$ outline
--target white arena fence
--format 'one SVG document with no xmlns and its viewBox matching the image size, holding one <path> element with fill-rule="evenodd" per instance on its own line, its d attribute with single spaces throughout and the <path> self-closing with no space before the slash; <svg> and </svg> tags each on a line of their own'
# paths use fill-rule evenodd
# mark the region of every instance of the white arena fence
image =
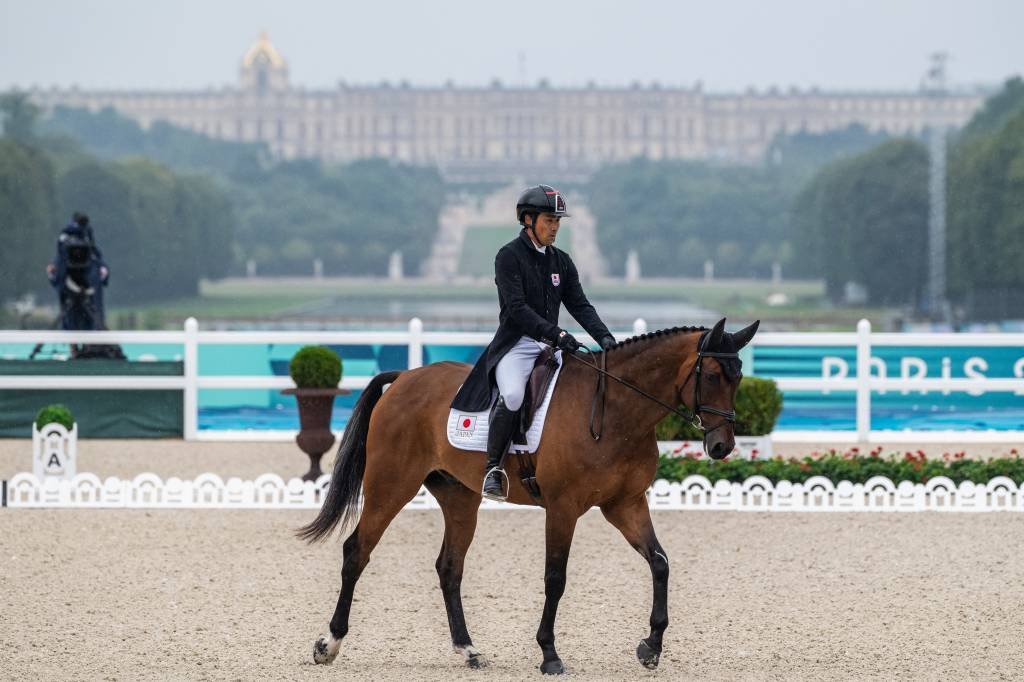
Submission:
<svg viewBox="0 0 1024 682">
<path fill-rule="evenodd" d="M 861 484 L 842 481 L 837 484 L 819 475 L 799 484 L 783 481 L 773 484 L 765 477 L 753 476 L 740 483 L 721 480 L 712 484 L 705 476 L 693 475 L 680 482 L 656 481 L 646 494 L 651 510 L 755 511 L 766 512 L 911 512 L 934 511 L 981 512 L 1007 511 L 1024 512 L 1024 489 L 1007 477 L 995 477 L 984 485 L 965 481 L 958 485 L 946 477 L 934 477 L 923 484 L 903 481 L 898 484 L 886 477 L 876 476 Z M 165 481 L 155 474 L 142 474 L 128 481 L 113 477 L 103 480 L 91 473 L 81 473 L 70 479 L 48 478 L 42 481 L 31 473 L 21 473 L 3 483 L 5 507 L 18 508 L 275 509 L 318 509 L 330 484 L 329 473 L 312 482 L 295 478 L 286 481 L 275 474 L 265 474 L 253 480 L 230 478 L 226 481 L 214 474 L 204 474 L 190 481 L 171 477 Z M 405 509 L 439 509 L 438 504 L 424 486 Z M 483 500 L 481 509 L 537 509 Z"/>
<path fill-rule="evenodd" d="M 778 442 L 911 442 L 1024 442 L 1024 431 L 888 431 L 871 429 L 871 392 L 916 390 L 921 391 L 1013 392 L 1024 397 L 1024 333 L 872 333 L 869 320 L 860 320 L 855 333 L 760 333 L 753 338 L 752 346 L 856 347 L 855 377 L 825 375 L 818 377 L 783 377 L 775 380 L 782 391 L 847 391 L 856 393 L 856 431 L 779 431 L 771 435 Z M 252 344 L 382 344 L 407 346 L 409 368 L 423 366 L 423 345 L 484 346 L 492 339 L 492 333 L 425 331 L 420 318 L 411 319 L 405 331 L 200 331 L 195 317 L 187 319 L 183 331 L 118 331 L 84 332 L 24 330 L 0 331 L 0 344 L 140 344 L 153 343 L 182 345 L 183 376 L 0 376 L 0 389 L 170 389 L 183 391 L 184 440 L 277 440 L 295 435 L 282 432 L 238 431 L 200 431 L 198 427 L 198 393 L 200 389 L 282 389 L 295 387 L 289 376 L 247 376 L 199 374 L 199 345 Z M 1013 378 L 889 377 L 879 374 L 876 359 L 871 357 L 871 348 L 886 346 L 973 347 L 1009 347 L 1022 349 L 1022 356 L 1013 366 Z M 345 375 L 340 386 L 353 389 L 364 389 L 372 377 Z M 618 331 L 619 338 L 648 331 L 645 320 L 637 318 L 630 333 Z M 580 342 L 593 343 L 591 338 L 581 334 Z"/>
</svg>

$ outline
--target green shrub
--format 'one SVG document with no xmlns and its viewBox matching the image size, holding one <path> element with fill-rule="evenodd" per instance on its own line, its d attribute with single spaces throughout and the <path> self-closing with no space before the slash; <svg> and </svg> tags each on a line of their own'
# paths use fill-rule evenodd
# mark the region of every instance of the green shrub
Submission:
<svg viewBox="0 0 1024 682">
<path fill-rule="evenodd" d="M 740 436 L 758 436 L 770 434 L 782 409 L 783 397 L 773 380 L 754 377 L 743 377 L 734 400 L 737 417 L 734 434 Z M 658 440 L 701 440 L 704 436 L 699 429 L 675 414 L 669 414 L 655 427 Z"/>
<path fill-rule="evenodd" d="M 51 423 L 59 423 L 69 430 L 73 427 L 74 421 L 72 414 L 68 408 L 61 404 L 53 404 L 43 407 L 37 414 L 35 420 L 35 425 L 37 429 Z"/>
<path fill-rule="evenodd" d="M 289 373 L 298 388 L 336 388 L 341 378 L 342 372 L 342 361 L 338 354 L 328 348 L 321 346 L 305 346 L 295 353 L 289 364 Z"/>
<path fill-rule="evenodd" d="M 737 417 L 734 434 L 744 436 L 759 436 L 771 434 L 783 406 L 783 396 L 773 380 L 754 377 L 743 377 L 735 397 L 735 406 Z"/>
<path fill-rule="evenodd" d="M 733 482 L 741 482 L 754 475 L 764 476 L 774 483 L 784 480 L 801 483 L 814 476 L 823 476 L 836 483 L 845 480 L 855 483 L 863 483 L 874 476 L 882 475 L 896 483 L 905 480 L 921 484 L 937 476 L 946 476 L 956 483 L 968 480 L 977 483 L 985 483 L 997 476 L 1006 476 L 1019 484 L 1024 483 L 1024 460 L 1014 450 L 1009 457 L 986 460 L 967 459 L 962 452 L 939 459 L 929 459 L 921 452 L 895 453 L 883 458 L 877 452 L 862 456 L 855 448 L 844 453 L 833 451 L 820 455 L 786 459 L 780 457 L 764 460 L 727 459 L 716 461 L 705 458 L 660 456 L 656 477 L 678 482 L 690 475 L 702 475 L 713 483 L 722 479 Z"/>
</svg>

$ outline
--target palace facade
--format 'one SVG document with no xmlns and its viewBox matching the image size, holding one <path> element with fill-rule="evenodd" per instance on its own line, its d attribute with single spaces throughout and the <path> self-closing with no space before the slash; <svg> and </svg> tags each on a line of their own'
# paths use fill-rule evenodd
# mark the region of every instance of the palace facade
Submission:
<svg viewBox="0 0 1024 682">
<path fill-rule="evenodd" d="M 951 93 L 938 97 L 923 91 L 889 92 L 828 92 L 816 90 L 750 90 L 742 94 L 708 93 L 700 85 L 690 88 L 649 86 L 561 88 L 541 82 L 533 88 L 508 87 L 496 82 L 488 87 L 414 87 L 405 83 L 356 86 L 341 83 L 332 90 L 307 90 L 290 83 L 287 63 L 264 33 L 242 57 L 237 87 L 191 91 L 88 91 L 73 89 L 31 90 L 33 100 L 45 108 L 65 106 L 100 110 L 109 106 L 146 127 L 159 119 L 218 139 L 263 142 L 280 158 L 318 157 L 336 163 L 375 156 L 438 167 L 448 179 L 458 181 L 490 180 L 503 181 L 555 175 L 562 181 L 582 179 L 604 164 L 642 156 L 654 159 L 713 159 L 750 163 L 760 161 L 778 133 L 821 132 L 857 124 L 894 134 L 919 134 L 932 120 L 954 128 L 963 125 L 983 104 L 985 92 Z"/>
</svg>

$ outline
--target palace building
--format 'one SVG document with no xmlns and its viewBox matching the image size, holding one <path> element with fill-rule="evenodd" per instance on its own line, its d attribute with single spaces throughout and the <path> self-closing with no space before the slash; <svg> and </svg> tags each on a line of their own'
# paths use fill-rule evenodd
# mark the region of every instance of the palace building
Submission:
<svg viewBox="0 0 1024 682">
<path fill-rule="evenodd" d="M 822 132 L 859 124 L 896 135 L 920 133 L 932 121 L 957 128 L 965 123 L 983 105 L 984 92 L 954 92 L 937 96 L 924 91 L 886 92 L 830 92 L 817 90 L 750 90 L 741 94 L 709 93 L 699 85 L 685 88 L 650 85 L 616 88 L 593 85 L 575 88 L 554 87 L 543 80 L 534 87 L 508 87 L 496 81 L 488 87 L 423 87 L 406 84 L 352 85 L 341 83 L 334 89 L 310 90 L 291 84 L 287 63 L 264 33 L 242 57 L 237 87 L 188 91 L 88 91 L 73 89 L 31 90 L 33 100 L 45 108 L 65 106 L 99 110 L 110 107 L 146 126 L 160 119 L 217 139 L 264 142 L 278 158 L 316 157 L 336 163 L 374 156 L 438 167 L 446 178 L 456 181 L 510 181 L 522 178 L 557 176 L 560 181 L 584 179 L 602 165 L 641 156 L 653 159 L 707 159 L 751 163 L 761 160 L 773 138 L 779 133 Z"/>
</svg>

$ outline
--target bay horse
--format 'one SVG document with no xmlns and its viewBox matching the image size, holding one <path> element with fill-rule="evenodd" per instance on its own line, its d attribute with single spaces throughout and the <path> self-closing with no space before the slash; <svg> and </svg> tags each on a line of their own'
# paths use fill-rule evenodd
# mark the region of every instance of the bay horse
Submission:
<svg viewBox="0 0 1024 682">
<path fill-rule="evenodd" d="M 712 458 L 721 459 L 734 449 L 734 397 L 741 375 L 737 351 L 752 339 L 759 322 L 733 334 L 724 331 L 724 318 L 711 329 L 691 327 L 674 328 L 629 338 L 606 351 L 601 366 L 578 355 L 565 360 L 552 396 L 536 458 L 536 477 L 546 514 L 545 604 L 536 638 L 544 656 L 539 670 L 546 674 L 561 674 L 565 668 L 555 649 L 554 620 L 564 588 L 568 556 L 578 518 L 594 505 L 648 563 L 654 580 L 649 636 L 639 642 L 637 657 L 649 670 L 658 667 L 667 623 L 668 557 L 656 538 L 646 495 L 655 475 L 659 455 L 654 428 L 670 405 L 685 405 L 705 430 L 704 448 Z M 326 497 L 317 517 L 296 533 L 310 542 L 326 539 L 336 527 L 359 521 L 344 543 L 340 593 L 328 632 L 314 643 L 315 663 L 332 663 L 349 629 L 349 617 L 355 586 L 381 536 L 396 515 L 424 485 L 440 504 L 445 523 L 444 537 L 436 565 L 448 618 L 453 648 L 474 669 L 486 661 L 473 645 L 466 623 L 460 594 L 464 559 L 475 533 L 483 476 L 483 454 L 458 450 L 449 444 L 446 432 L 450 401 L 468 374 L 468 364 L 442 362 L 411 370 L 384 372 L 373 378 L 357 402 L 341 442 Z M 600 366 L 616 381 L 607 382 L 603 436 L 595 441 L 587 427 Z M 508 457 L 509 502 L 524 505 L 537 504 L 518 481 L 516 457 Z"/>
</svg>

